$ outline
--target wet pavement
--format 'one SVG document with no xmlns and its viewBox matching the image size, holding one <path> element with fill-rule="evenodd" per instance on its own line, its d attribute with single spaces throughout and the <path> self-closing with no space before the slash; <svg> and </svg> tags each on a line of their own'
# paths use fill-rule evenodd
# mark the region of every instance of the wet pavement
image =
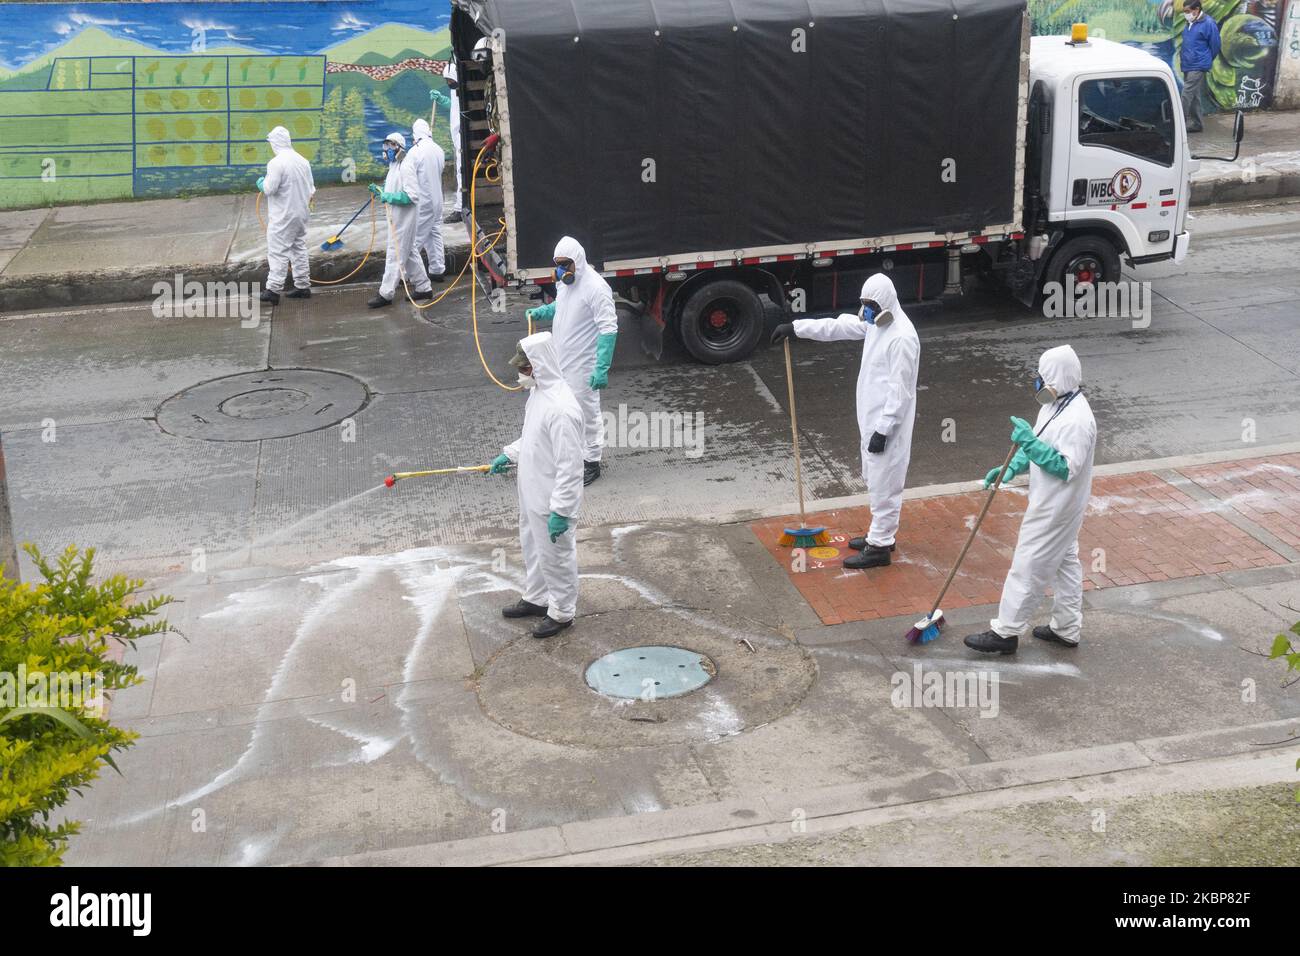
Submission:
<svg viewBox="0 0 1300 956">
<path fill-rule="evenodd" d="M 148 682 L 118 695 L 112 715 L 144 736 L 122 759 L 123 778 L 101 778 L 73 812 L 87 823 L 70 862 L 287 863 L 492 834 L 499 818 L 510 831 L 704 804 L 792 786 L 831 786 L 1086 746 L 1295 717 L 1299 704 L 1278 687 L 1278 666 L 1245 653 L 1294 621 L 1300 581 L 1295 563 L 1090 593 L 1089 644 L 1067 662 L 1038 647 L 1004 662 L 972 661 L 956 639 L 908 650 L 895 617 L 826 627 L 746 524 L 713 522 L 788 512 L 794 497 L 783 361 L 775 348 L 719 369 L 691 364 L 670 341 L 659 359 L 648 356 L 628 315 L 604 404 L 617 426 L 604 477 L 589 490 L 580 525 L 583 621 L 556 642 L 536 648 L 497 613 L 519 586 L 514 479 L 471 476 L 380 484 L 393 471 L 487 462 L 518 433 L 523 401 L 491 384 L 480 365 L 463 289 L 428 311 L 364 309 L 370 289 L 349 288 L 279 305 L 252 328 L 235 319 L 159 318 L 139 304 L 5 316 L 0 323 L 0 417 L 16 537 L 52 552 L 70 543 L 99 549 L 99 570 L 132 573 L 181 598 L 172 619 L 182 634 L 143 642 L 134 658 Z M 977 479 L 1005 455 L 1009 415 L 1034 411 L 1029 385 L 1039 352 L 1067 340 L 1079 351 L 1098 424 L 1100 464 L 1300 442 L 1300 341 L 1295 336 L 1295 206 L 1198 212 L 1193 255 L 1185 265 L 1143 269 L 1158 293 L 1149 329 L 1124 320 L 1045 320 L 997 297 L 973 295 L 959 307 L 909 309 L 923 339 L 920 400 L 910 487 Z M 219 442 L 170 434 L 158 421 L 166 400 L 206 381 L 269 369 L 324 369 L 363 384 L 364 401 L 342 421 L 284 438 Z M 810 494 L 828 500 L 861 492 L 853 396 L 859 351 L 852 345 L 796 345 L 796 377 Z M 660 643 L 754 663 L 726 667 L 661 721 L 589 691 L 585 666 L 614 649 Z M 1003 683 L 1000 720 L 964 708 L 900 709 L 890 704 L 890 679 L 917 659 L 936 669 L 997 671 Z M 525 302 L 503 315 L 479 310 L 482 352 L 504 378 Z M 652 413 L 681 416 L 645 448 L 637 436 Z M 976 604 L 952 615 L 954 628 L 981 623 L 989 609 Z M 285 411 L 292 399 L 238 404 L 247 415 Z M 1259 686 L 1249 707 L 1241 699 L 1244 679 Z"/>
</svg>

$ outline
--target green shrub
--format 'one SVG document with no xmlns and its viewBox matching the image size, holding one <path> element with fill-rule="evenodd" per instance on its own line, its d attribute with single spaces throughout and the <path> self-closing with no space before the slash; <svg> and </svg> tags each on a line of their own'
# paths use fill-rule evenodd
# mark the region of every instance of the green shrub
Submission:
<svg viewBox="0 0 1300 956">
<path fill-rule="evenodd" d="M 0 578 L 0 866 L 60 865 L 70 836 L 78 832 L 79 824 L 73 820 L 50 826 L 50 814 L 97 777 L 102 763 L 115 767 L 111 753 L 129 748 L 137 735 L 110 725 L 94 699 L 86 700 L 80 693 L 56 695 L 53 689 L 69 675 L 99 675 L 93 686 L 108 692 L 141 682 L 135 666 L 109 660 L 110 640 L 133 648 L 139 638 L 171 630 L 157 612 L 172 601 L 171 597 L 134 598 L 145 582 L 116 576 L 97 584 L 91 582 L 94 549 L 82 553 L 70 546 L 52 565 L 30 544 L 23 549 L 31 556 L 42 580 L 33 586 Z M 25 677 L 22 693 L 28 706 L 15 693 L 20 674 Z"/>
</svg>

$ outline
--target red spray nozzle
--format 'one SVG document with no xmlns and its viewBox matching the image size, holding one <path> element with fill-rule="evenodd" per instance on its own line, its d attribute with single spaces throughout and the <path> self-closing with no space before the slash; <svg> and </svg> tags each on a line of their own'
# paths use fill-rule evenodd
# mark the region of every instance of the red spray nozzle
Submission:
<svg viewBox="0 0 1300 956">
<path fill-rule="evenodd" d="M 397 481 L 396 475 L 390 475 L 384 479 L 384 484 L 389 488 L 394 487 Z"/>
<path fill-rule="evenodd" d="M 483 148 L 484 152 L 492 152 L 498 144 L 500 140 L 500 134 L 493 133 L 485 140 Z"/>
</svg>

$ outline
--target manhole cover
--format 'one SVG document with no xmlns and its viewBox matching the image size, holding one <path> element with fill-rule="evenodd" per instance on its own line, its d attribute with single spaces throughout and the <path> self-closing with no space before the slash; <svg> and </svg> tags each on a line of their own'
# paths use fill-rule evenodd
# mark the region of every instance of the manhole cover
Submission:
<svg viewBox="0 0 1300 956">
<path fill-rule="evenodd" d="M 339 373 L 312 369 L 285 369 L 236 374 L 193 386 L 164 401 L 157 411 L 157 422 L 164 432 L 177 436 L 213 441 L 251 441 L 289 437 L 332 426 L 358 412 L 366 403 L 368 395 L 365 385 L 353 377 Z"/>
<path fill-rule="evenodd" d="M 678 647 L 650 646 L 630 648 L 613 652 L 595 661 L 586 671 L 586 682 L 593 690 L 610 697 L 651 701 L 656 699 L 676 697 L 694 690 L 709 682 L 717 672 L 712 662 L 699 653 Z"/>
</svg>

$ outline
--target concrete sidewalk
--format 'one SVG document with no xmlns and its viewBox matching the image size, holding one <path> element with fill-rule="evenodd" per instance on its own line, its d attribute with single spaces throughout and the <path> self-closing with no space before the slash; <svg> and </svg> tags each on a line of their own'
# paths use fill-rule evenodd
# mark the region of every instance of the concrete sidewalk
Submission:
<svg viewBox="0 0 1300 956">
<path fill-rule="evenodd" d="M 0 313 L 55 306 L 152 299 L 155 282 L 170 282 L 180 272 L 185 281 L 263 283 L 266 277 L 264 203 L 259 211 L 256 194 L 247 194 L 56 207 L 47 209 L 0 212 Z M 326 252 L 320 245 L 340 230 L 369 197 L 365 184 L 318 189 L 307 238 L 313 280 L 359 282 L 376 281 L 383 273 L 387 230 L 383 204 L 374 204 L 375 217 L 365 210 L 342 235 L 343 247 Z M 453 274 L 463 266 L 468 250 L 468 233 L 464 223 L 443 224 L 449 271 Z"/>
<path fill-rule="evenodd" d="M 150 299 L 155 281 L 170 281 L 177 271 L 198 282 L 258 282 L 265 278 L 265 238 L 252 194 L 103 204 L 0 212 L 0 313 L 68 304 L 86 304 Z M 1250 113 L 1241 158 L 1235 163 L 1204 160 L 1192 175 L 1192 206 L 1202 206 L 1300 195 L 1300 112 Z M 308 239 L 314 279 L 335 280 L 357 269 L 370 242 L 369 214 L 364 214 L 346 231 L 344 248 L 326 253 L 319 248 L 366 199 L 364 184 L 320 189 Z M 1206 119 L 1206 132 L 1190 137 L 1193 154 L 1231 156 L 1232 114 L 1217 114 Z M 385 238 L 381 209 L 373 255 L 348 281 L 374 281 L 382 273 Z M 449 270 L 460 269 L 468 249 L 468 236 L 463 223 L 443 227 L 449 253 Z"/>
</svg>

